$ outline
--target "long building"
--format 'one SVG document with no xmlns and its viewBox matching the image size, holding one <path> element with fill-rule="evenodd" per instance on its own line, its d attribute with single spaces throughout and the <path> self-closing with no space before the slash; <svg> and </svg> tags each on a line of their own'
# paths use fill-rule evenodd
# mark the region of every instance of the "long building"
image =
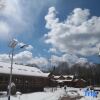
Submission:
<svg viewBox="0 0 100 100">
<path fill-rule="evenodd" d="M 26 92 L 41 91 L 42 91 L 44 87 L 48 86 L 50 81 L 48 77 L 49 73 L 44 73 L 39 69 L 35 67 L 26 66 L 22 65 L 13 64 L 12 75 L 12 82 L 14 82 L 16 86 L 17 91 L 20 91 L 25 93 Z M 0 91 L 4 91 L 7 90 L 7 87 L 9 83 L 9 79 L 10 73 L 11 65 L 10 63 L 0 62 Z"/>
<path fill-rule="evenodd" d="M 58 76 L 50 74 L 49 76 L 52 81 L 55 81 L 56 84 L 60 86 L 62 86 L 66 85 L 70 87 L 85 87 L 87 85 L 85 80 L 83 79 L 78 79 L 74 77 L 76 76 L 72 75 L 60 75 Z"/>
</svg>

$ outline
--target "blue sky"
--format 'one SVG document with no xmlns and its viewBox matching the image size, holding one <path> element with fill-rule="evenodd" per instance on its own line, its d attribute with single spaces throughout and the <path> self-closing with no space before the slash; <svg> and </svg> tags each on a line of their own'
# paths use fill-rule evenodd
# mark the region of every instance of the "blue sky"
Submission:
<svg viewBox="0 0 100 100">
<path fill-rule="evenodd" d="M 6 56 L 3 54 L 8 54 L 10 49 L 9 50 L 8 44 L 9 38 L 15 38 L 19 41 L 30 45 L 34 48 L 27 52 L 31 54 L 32 61 L 36 62 L 34 61 L 40 62 L 35 59 L 40 59 L 41 57 L 43 61 L 52 56 L 53 59 L 60 60 L 62 59 L 68 61 L 72 60 L 72 62 L 76 62 L 78 59 L 82 58 L 86 59 L 86 57 L 89 61 L 98 62 L 100 61 L 98 57 L 96 57 L 98 52 L 98 49 L 100 45 L 99 40 L 100 32 L 99 28 L 100 16 L 99 8 L 100 10 L 100 0 L 1 0 L 0 13 L 0 27 L 1 25 L 0 32 L 0 48 L 1 60 L 5 58 L 4 56 Z M 93 27 L 93 28 L 97 27 L 94 31 L 93 29 L 89 27 Z M 22 56 L 22 53 L 26 51 L 22 50 L 21 54 Z M 57 23 L 54 21 L 58 19 Z M 21 52 L 17 52 L 18 55 Z M 48 28 L 48 25 L 52 25 L 50 26 Z M 68 31 L 68 27 L 69 28 L 70 31 Z M 72 27 L 72 32 L 71 29 L 70 27 Z M 94 17 L 95 15 L 95 18 L 91 18 Z M 86 27 L 87 24 L 87 29 Z"/>
</svg>

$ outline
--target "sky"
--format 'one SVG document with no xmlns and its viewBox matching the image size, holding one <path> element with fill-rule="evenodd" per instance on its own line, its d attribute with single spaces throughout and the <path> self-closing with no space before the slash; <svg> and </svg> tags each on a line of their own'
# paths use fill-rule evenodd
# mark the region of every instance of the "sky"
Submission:
<svg viewBox="0 0 100 100">
<path fill-rule="evenodd" d="M 100 15 L 99 8 L 100 10 L 100 0 L 0 0 L 0 61 L 9 61 L 9 55 L 11 48 L 8 47 L 9 42 L 13 39 L 17 39 L 19 44 L 18 45 L 15 49 L 15 53 L 14 60 L 17 63 L 35 63 L 41 66 L 47 66 L 49 61 L 51 61 L 56 64 L 59 61 L 66 61 L 70 63 L 74 63 L 78 61 L 78 60 L 82 60 L 86 61 L 87 60 L 95 63 L 99 63 L 100 61 L 100 57 L 99 59 L 98 54 L 100 46 Z M 24 45 L 22 44 L 26 44 L 30 46 L 26 48 L 21 50 L 20 50 L 18 46 Z"/>
</svg>

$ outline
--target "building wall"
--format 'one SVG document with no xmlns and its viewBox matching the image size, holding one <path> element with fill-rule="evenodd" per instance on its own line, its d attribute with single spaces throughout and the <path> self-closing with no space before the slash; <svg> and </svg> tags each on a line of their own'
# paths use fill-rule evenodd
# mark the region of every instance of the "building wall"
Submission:
<svg viewBox="0 0 100 100">
<path fill-rule="evenodd" d="M 13 75 L 12 80 L 12 82 L 14 82 L 16 86 L 17 91 L 24 92 L 39 91 L 43 91 L 43 88 L 47 86 L 48 86 L 49 82 L 49 78 L 47 77 L 39 77 L 33 76 L 35 77 L 31 76 L 23 76 Z M 6 91 L 7 89 L 7 87 L 9 83 L 9 75 L 5 74 L 0 74 L 0 91 Z"/>
</svg>

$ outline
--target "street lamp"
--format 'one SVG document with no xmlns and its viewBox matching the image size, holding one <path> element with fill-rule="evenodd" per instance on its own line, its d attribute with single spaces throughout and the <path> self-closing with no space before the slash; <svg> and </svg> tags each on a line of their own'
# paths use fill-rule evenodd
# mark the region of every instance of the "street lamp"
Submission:
<svg viewBox="0 0 100 100">
<path fill-rule="evenodd" d="M 12 48 L 11 53 L 11 58 L 10 58 L 11 62 L 10 75 L 9 85 L 8 92 L 8 100 L 10 100 L 11 90 L 11 86 L 12 78 L 12 74 L 13 62 L 14 50 L 16 46 L 18 43 L 19 42 L 15 39 L 14 39 L 10 42 L 9 47 L 11 47 Z M 10 57 L 10 55 L 8 56 Z"/>
<path fill-rule="evenodd" d="M 10 100 L 11 90 L 12 77 L 12 74 L 13 62 L 14 50 L 16 46 L 17 46 L 19 42 L 15 39 L 14 39 L 10 42 L 9 46 L 12 50 L 11 51 L 11 58 L 9 53 L 9 55 L 11 62 L 10 75 L 9 85 L 8 92 L 8 100 Z M 21 45 L 23 46 L 20 46 L 21 49 L 29 46 L 25 44 Z"/>
</svg>

